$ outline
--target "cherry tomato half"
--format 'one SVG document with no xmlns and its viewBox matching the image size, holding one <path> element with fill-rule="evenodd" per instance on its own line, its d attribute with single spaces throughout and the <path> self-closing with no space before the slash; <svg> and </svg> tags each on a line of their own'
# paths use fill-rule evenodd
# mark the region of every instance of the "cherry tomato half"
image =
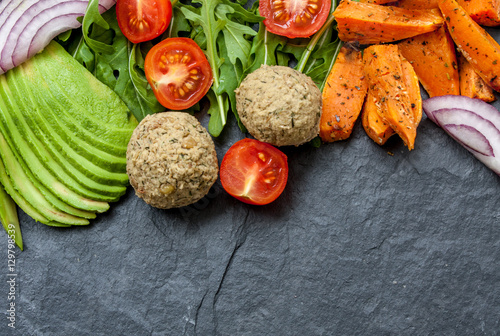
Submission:
<svg viewBox="0 0 500 336">
<path fill-rule="evenodd" d="M 269 31 L 275 34 L 285 36 L 290 38 L 303 37 L 309 37 L 319 30 L 326 20 L 329 14 L 331 6 L 331 0 L 260 0 L 259 5 L 259 13 L 265 18 L 264 23 Z"/>
<path fill-rule="evenodd" d="M 231 195 L 243 202 L 250 204 L 262 205 L 270 203 L 276 199 L 282 192 L 286 186 L 288 175 L 288 165 L 286 155 L 278 149 L 269 144 L 255 140 L 246 138 L 235 143 L 227 152 L 222 161 L 220 169 L 220 177 L 223 188 Z"/>
<path fill-rule="evenodd" d="M 170 0 L 117 0 L 116 7 L 117 21 L 122 32 L 131 42 L 136 43 L 152 40 L 164 32 L 170 23 L 172 15 L 172 6 Z"/>
<path fill-rule="evenodd" d="M 201 49 L 192 39 L 179 37 L 181 38 L 167 38 L 151 48 L 146 56 L 144 68 L 146 77 L 157 99 L 164 107 L 174 110 L 181 110 L 189 108 L 198 102 L 208 91 L 213 81 L 212 71 L 209 62 Z"/>
</svg>

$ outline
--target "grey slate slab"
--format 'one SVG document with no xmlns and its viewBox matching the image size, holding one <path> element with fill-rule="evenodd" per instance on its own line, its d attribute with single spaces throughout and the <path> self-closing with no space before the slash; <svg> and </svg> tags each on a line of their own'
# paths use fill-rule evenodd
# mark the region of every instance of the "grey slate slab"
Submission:
<svg viewBox="0 0 500 336">
<path fill-rule="evenodd" d="M 16 254 L 16 330 L 7 327 L 8 320 L 4 318 L 0 329 L 4 335 L 392 335 L 497 335 L 500 329 L 500 178 L 485 167 L 429 120 L 425 118 L 419 127 L 415 150 L 409 152 L 396 137 L 382 148 L 370 140 L 358 123 L 350 140 L 314 148 L 308 145 L 284 149 L 289 158 L 290 170 L 289 182 L 283 194 L 275 203 L 260 207 L 240 203 L 225 193 L 218 181 L 208 196 L 196 205 L 178 210 L 159 210 L 151 208 L 129 191 L 112 209 L 85 228 L 57 229 L 35 223 L 21 212 L 25 251 Z M 216 142 L 220 160 L 229 146 L 243 136 L 233 122 Z M 2 311 L 6 315 L 7 292 L 6 239 L 2 239 L 3 280 L 0 284 Z"/>
</svg>

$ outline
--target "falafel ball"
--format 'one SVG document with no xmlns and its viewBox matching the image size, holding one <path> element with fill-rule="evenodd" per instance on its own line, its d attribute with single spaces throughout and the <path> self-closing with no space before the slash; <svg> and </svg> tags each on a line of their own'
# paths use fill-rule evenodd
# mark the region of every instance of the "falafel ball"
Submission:
<svg viewBox="0 0 500 336">
<path fill-rule="evenodd" d="M 248 75 L 242 82 L 240 86 L 236 91 L 236 104 L 239 117 L 250 134 L 258 140 L 277 146 L 293 145 L 298 146 L 311 140 L 319 134 L 319 124 L 322 111 L 322 99 L 320 90 L 310 77 L 289 67 L 281 66 L 270 66 L 264 65 Z"/>
<path fill-rule="evenodd" d="M 173 112 L 169 111 L 146 116 L 135 129 L 129 142 L 127 150 L 127 172 L 131 184 L 135 190 L 136 195 L 152 206 L 164 209 L 180 207 L 194 203 L 204 197 L 216 180 L 218 175 L 218 163 L 213 140 L 206 130 L 195 117 L 185 112 Z"/>
</svg>

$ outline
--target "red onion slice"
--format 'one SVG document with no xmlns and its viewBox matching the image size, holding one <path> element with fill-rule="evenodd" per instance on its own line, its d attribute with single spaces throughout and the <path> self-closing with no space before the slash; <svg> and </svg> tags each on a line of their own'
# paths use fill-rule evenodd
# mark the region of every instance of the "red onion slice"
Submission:
<svg viewBox="0 0 500 336">
<path fill-rule="evenodd" d="M 473 151 L 480 154 L 488 156 L 494 156 L 493 148 L 492 148 L 490 143 L 485 136 L 476 129 L 470 126 L 465 125 L 461 124 L 460 125 L 452 124 L 446 124 L 442 126 L 451 136 L 472 152 Z"/>
<path fill-rule="evenodd" d="M 441 127 L 453 138 L 461 144 L 477 158 L 496 173 L 500 176 L 500 131 L 491 120 L 483 117 L 474 111 L 455 108 L 446 108 L 433 111 L 432 114 L 436 123 Z M 496 109 L 496 113 L 500 114 Z"/>
<path fill-rule="evenodd" d="M 20 64 L 40 51 L 55 37 L 66 30 L 80 27 L 82 25 L 75 19 L 84 15 L 88 4 L 88 0 L 2 0 L 0 4 L 0 74 Z M 116 0 L 99 0 L 99 9 L 100 13 L 104 12 L 115 4 Z"/>
<path fill-rule="evenodd" d="M 478 115 L 488 120 L 494 124 L 496 128 L 500 130 L 500 112 L 493 106 L 479 99 L 475 99 L 464 96 L 450 95 L 443 96 L 439 96 L 430 98 L 423 101 L 422 105 L 423 109 L 430 120 L 431 119 L 434 123 L 436 121 L 433 115 L 434 111 L 447 108 L 457 108 L 472 111 Z"/>
</svg>

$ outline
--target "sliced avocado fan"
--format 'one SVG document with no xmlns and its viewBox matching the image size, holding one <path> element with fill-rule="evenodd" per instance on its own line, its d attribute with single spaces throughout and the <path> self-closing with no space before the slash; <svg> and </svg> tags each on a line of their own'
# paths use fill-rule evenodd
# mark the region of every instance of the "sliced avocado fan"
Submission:
<svg viewBox="0 0 500 336">
<path fill-rule="evenodd" d="M 22 210 L 36 221 L 53 226 L 85 225 L 99 213 L 109 210 L 109 202 L 115 202 L 124 194 L 128 185 L 128 177 L 126 173 L 126 148 L 137 122 L 126 106 L 112 90 L 100 82 L 53 40 L 44 50 L 20 66 L 0 76 L 0 186 Z"/>
</svg>

